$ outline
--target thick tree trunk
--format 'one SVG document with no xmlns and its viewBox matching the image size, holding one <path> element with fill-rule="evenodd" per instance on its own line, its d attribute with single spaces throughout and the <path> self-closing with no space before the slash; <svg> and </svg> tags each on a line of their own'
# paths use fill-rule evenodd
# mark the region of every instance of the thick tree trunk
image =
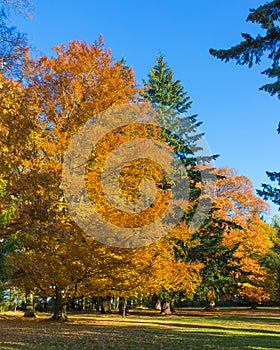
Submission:
<svg viewBox="0 0 280 350">
<path fill-rule="evenodd" d="M 161 315 L 171 315 L 171 304 L 170 300 L 166 299 L 164 299 L 161 304 Z"/>
<path fill-rule="evenodd" d="M 26 306 L 25 310 L 24 317 L 28 317 L 33 318 L 31 317 L 36 317 L 34 307 L 34 302 L 33 293 L 31 291 L 27 291 L 26 294 Z"/>
<path fill-rule="evenodd" d="M 102 300 L 101 305 L 101 312 L 105 314 L 111 313 L 112 309 L 111 311 L 112 307 L 111 302 L 111 298 L 106 298 Z"/>
<path fill-rule="evenodd" d="M 62 291 L 57 288 L 56 291 L 56 296 L 54 299 L 54 310 L 53 315 L 51 318 L 52 320 L 65 321 L 68 319 L 66 312 L 67 300 L 66 301 L 65 291 L 62 290 Z"/>
</svg>

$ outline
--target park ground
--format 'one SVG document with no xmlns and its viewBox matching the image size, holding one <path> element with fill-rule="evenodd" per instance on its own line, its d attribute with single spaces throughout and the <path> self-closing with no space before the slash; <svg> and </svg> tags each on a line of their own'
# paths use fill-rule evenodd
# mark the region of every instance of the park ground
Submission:
<svg viewBox="0 0 280 350">
<path fill-rule="evenodd" d="M 225 349 L 229 350 L 236 349 L 280 349 L 280 310 L 276 308 L 262 308 L 255 310 L 243 308 L 235 309 L 221 309 L 215 312 L 208 313 L 201 309 L 187 309 L 177 310 L 173 316 L 159 316 L 157 312 L 150 310 L 139 310 L 131 311 L 127 317 L 123 318 L 117 314 L 103 315 L 91 312 L 70 313 L 68 322 L 54 322 L 49 320 L 50 315 L 39 313 L 35 319 L 23 318 L 21 312 L 13 313 L 9 312 L 0 314 L 0 350 L 17 349 L 75 349 L 79 350 L 90 349 L 110 349 L 114 350 L 121 349 L 166 349 L 174 350 L 181 349 Z"/>
</svg>

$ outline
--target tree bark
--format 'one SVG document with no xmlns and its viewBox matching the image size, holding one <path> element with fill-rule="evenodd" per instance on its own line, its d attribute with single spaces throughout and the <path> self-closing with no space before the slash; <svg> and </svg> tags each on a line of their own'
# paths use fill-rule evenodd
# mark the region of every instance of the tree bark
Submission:
<svg viewBox="0 0 280 350">
<path fill-rule="evenodd" d="M 68 318 L 66 312 L 67 301 L 64 290 L 59 290 L 57 287 L 56 289 L 56 295 L 54 299 L 54 309 L 53 316 L 50 318 L 53 320 L 60 321 L 64 321 L 68 320 Z"/>
<path fill-rule="evenodd" d="M 36 317 L 34 307 L 34 302 L 33 293 L 31 291 L 27 291 L 26 294 L 26 306 L 25 310 L 24 317 L 30 317 L 28 318 Z"/>
<path fill-rule="evenodd" d="M 170 300 L 166 299 L 164 299 L 161 304 L 161 315 L 171 315 L 172 311 L 171 313 L 171 304 Z"/>
<path fill-rule="evenodd" d="M 124 298 L 123 306 L 123 310 L 122 317 L 124 318 L 126 315 L 127 299 L 125 298 Z"/>
</svg>

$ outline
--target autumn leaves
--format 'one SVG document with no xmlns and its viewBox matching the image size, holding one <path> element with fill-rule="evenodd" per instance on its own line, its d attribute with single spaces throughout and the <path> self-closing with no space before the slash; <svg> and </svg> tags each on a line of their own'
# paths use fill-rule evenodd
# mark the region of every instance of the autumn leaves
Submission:
<svg viewBox="0 0 280 350">
<path fill-rule="evenodd" d="M 55 47 L 56 57 L 26 58 L 23 81 L 0 76 L 0 106 L 1 178 L 6 183 L 1 200 L 1 210 L 7 210 L 13 205 L 17 207 L 0 235 L 4 239 L 16 238 L 17 246 L 6 255 L 5 262 L 10 272 L 9 284 L 44 297 L 53 297 L 57 304 L 55 310 L 59 314 L 69 299 L 112 295 L 126 298 L 131 296 L 182 292 L 190 299 L 200 290 L 200 298 L 206 300 L 232 296 L 233 292 L 250 297 L 252 288 L 260 301 L 270 293 L 265 290 L 266 271 L 260 261 L 277 239 L 274 230 L 260 219 L 260 215 L 266 205 L 255 195 L 249 180 L 228 169 L 216 170 L 210 165 L 211 154 L 202 154 L 197 116 L 189 116 L 190 100 L 179 81 L 174 81 L 172 72 L 160 56 L 144 89 L 137 88 L 132 69 L 120 61 L 115 61 L 100 39 L 93 45 L 78 41 Z M 209 280 L 213 265 L 208 263 L 223 256 L 222 263 L 216 262 L 217 271 Z M 210 250 L 208 239 L 212 234 L 214 243 Z M 233 268 L 238 260 L 238 269 Z M 217 287 L 222 282 L 222 291 Z M 229 221 L 236 225 L 225 225 Z"/>
</svg>

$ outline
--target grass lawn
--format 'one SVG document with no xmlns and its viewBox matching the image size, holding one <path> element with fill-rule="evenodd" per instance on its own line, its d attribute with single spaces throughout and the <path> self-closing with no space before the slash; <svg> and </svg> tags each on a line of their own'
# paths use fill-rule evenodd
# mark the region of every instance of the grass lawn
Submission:
<svg viewBox="0 0 280 350">
<path fill-rule="evenodd" d="M 210 314 L 200 310 L 178 310 L 176 314 L 169 317 L 159 316 L 153 311 L 135 311 L 123 320 L 118 314 L 104 315 L 89 313 L 69 314 L 70 320 L 64 323 L 48 321 L 49 315 L 39 313 L 36 319 L 23 319 L 21 313 L 12 313 L 0 314 L 0 349 L 75 349 L 79 350 L 88 349 L 168 349 L 172 350 L 185 349 L 280 349 L 280 310 L 259 310 L 253 311 L 249 310 L 223 309 L 218 312 Z"/>
</svg>

